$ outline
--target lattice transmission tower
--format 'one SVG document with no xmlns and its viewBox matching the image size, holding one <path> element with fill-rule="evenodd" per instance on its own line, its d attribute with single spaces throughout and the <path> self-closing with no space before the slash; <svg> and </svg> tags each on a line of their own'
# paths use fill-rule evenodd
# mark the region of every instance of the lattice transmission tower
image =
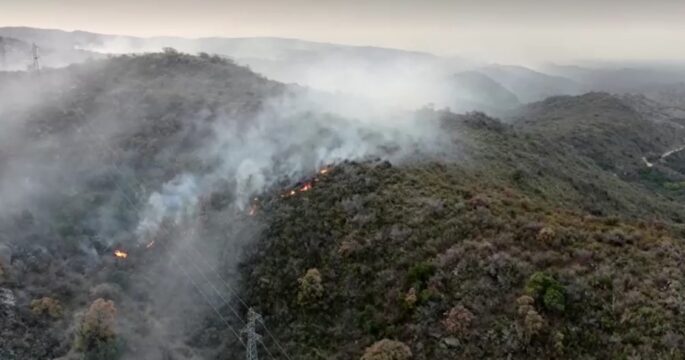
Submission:
<svg viewBox="0 0 685 360">
<path fill-rule="evenodd" d="M 35 72 L 40 72 L 40 65 L 39 58 L 40 60 L 39 53 L 39 47 L 34 43 L 33 42 L 32 49 L 33 62 L 31 66 L 31 70 Z"/>
<path fill-rule="evenodd" d="M 257 334 L 256 330 L 256 326 L 257 322 L 261 320 L 261 315 L 255 312 L 253 308 L 249 308 L 247 316 L 247 323 L 242 332 L 246 334 L 247 339 L 246 348 L 246 360 L 258 360 L 258 344 L 261 339 L 261 335 Z"/>
<path fill-rule="evenodd" d="M 0 37 L 0 70 L 5 70 L 7 65 L 6 64 L 6 47 L 4 38 Z"/>
</svg>

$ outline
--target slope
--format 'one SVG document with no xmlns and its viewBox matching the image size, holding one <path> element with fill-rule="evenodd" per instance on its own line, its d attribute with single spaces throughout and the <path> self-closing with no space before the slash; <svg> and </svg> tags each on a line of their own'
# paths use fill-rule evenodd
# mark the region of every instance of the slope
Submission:
<svg viewBox="0 0 685 360">
<path fill-rule="evenodd" d="M 533 134 L 521 135 L 496 120 L 477 114 L 458 116 L 446 113 L 438 115 L 472 161 L 421 162 L 396 166 L 383 162 L 342 164 L 319 176 L 312 190 L 286 199 L 275 193 L 261 200 L 258 215 L 268 224 L 256 248 L 243 266 L 243 291 L 248 301 L 256 306 L 294 359 L 381 359 L 411 352 L 414 359 L 481 358 L 602 358 L 679 356 L 683 351 L 685 324 L 676 318 L 684 303 L 679 288 L 685 274 L 679 265 L 683 252 L 682 205 L 616 178 L 579 153 Z M 677 217 L 680 224 L 654 219 L 661 213 Z"/>
</svg>

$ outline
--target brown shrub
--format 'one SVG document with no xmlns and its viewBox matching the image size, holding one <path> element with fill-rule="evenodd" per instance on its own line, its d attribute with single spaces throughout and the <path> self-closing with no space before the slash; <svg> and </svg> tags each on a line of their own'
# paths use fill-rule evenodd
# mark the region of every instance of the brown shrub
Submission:
<svg viewBox="0 0 685 360">
<path fill-rule="evenodd" d="M 347 257 L 353 254 L 361 249 L 361 245 L 357 241 L 351 240 L 344 240 L 341 244 L 337 251 L 340 256 Z"/>
<path fill-rule="evenodd" d="M 462 306 L 460 305 L 454 307 L 445 313 L 445 317 L 442 322 L 443 325 L 448 332 L 453 335 L 467 335 L 470 328 L 475 317 L 469 310 Z"/>
<path fill-rule="evenodd" d="M 76 349 L 82 351 L 91 351 L 105 344 L 110 343 L 115 339 L 116 335 L 114 329 L 114 324 L 116 313 L 116 309 L 113 302 L 101 298 L 94 301 L 90 306 L 88 310 L 82 319 L 77 333 L 76 342 Z"/>
<path fill-rule="evenodd" d="M 404 297 L 404 301 L 405 307 L 409 309 L 414 309 L 415 305 L 418 300 L 416 290 L 413 286 L 406 294 Z"/>
<path fill-rule="evenodd" d="M 551 228 L 547 227 L 542 227 L 544 228 L 540 229 L 537 235 L 537 240 L 540 242 L 549 244 L 550 243 L 554 240 L 556 235 L 555 231 Z"/>
<path fill-rule="evenodd" d="M 401 342 L 387 339 L 383 339 L 375 343 L 366 349 L 360 360 L 408 360 L 412 358 L 412 353 L 409 347 L 405 344 Z"/>
<path fill-rule="evenodd" d="M 527 336 L 532 336 L 537 334 L 544 328 L 545 324 L 544 318 L 534 309 L 530 309 L 525 316 L 524 321 L 524 325 L 526 332 Z"/>
<path fill-rule="evenodd" d="M 31 301 L 30 305 L 32 313 L 39 316 L 44 315 L 48 315 L 53 318 L 60 318 L 63 314 L 63 310 L 61 305 L 59 301 L 53 298 L 49 297 L 42 297 L 42 298 Z"/>
<path fill-rule="evenodd" d="M 470 208 L 474 209 L 481 208 L 489 208 L 491 203 L 490 199 L 483 195 L 477 195 L 467 200 L 467 204 Z"/>
<path fill-rule="evenodd" d="M 520 316 L 525 316 L 530 310 L 534 310 L 534 299 L 530 296 L 526 295 L 522 295 L 524 296 L 521 296 L 516 300 L 518 307 L 517 311 Z"/>
</svg>

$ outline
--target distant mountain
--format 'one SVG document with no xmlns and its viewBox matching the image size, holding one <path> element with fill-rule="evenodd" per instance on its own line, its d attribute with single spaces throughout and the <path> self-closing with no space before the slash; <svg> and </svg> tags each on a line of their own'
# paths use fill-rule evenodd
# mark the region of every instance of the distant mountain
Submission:
<svg viewBox="0 0 685 360">
<path fill-rule="evenodd" d="M 27 42 L 34 42 L 43 47 L 49 46 L 68 50 L 81 49 L 99 53 L 126 53 L 157 52 L 166 47 L 193 54 L 203 52 L 230 57 L 239 64 L 248 66 L 254 71 L 274 80 L 287 83 L 294 83 L 330 92 L 340 92 L 373 98 L 401 106 L 418 107 L 430 102 L 447 106 L 449 99 L 442 99 L 436 85 L 456 72 L 474 66 L 470 62 L 457 58 L 442 58 L 427 53 L 366 46 L 353 46 L 278 38 L 223 38 L 217 37 L 192 39 L 176 37 L 157 37 L 145 38 L 129 36 L 107 35 L 78 31 L 70 32 L 55 30 L 18 27 L 0 28 L 0 36 L 11 36 Z"/>
<path fill-rule="evenodd" d="M 591 63 L 585 66 L 571 65 L 573 66 L 550 64 L 543 66 L 542 70 L 548 73 L 569 78 L 583 85 L 585 90 L 591 89 L 615 92 L 630 92 L 654 85 L 666 85 L 685 81 L 685 65 L 665 63 L 630 63 L 610 62 L 608 63 Z"/>
<path fill-rule="evenodd" d="M 498 82 L 517 95 L 522 102 L 529 102 L 538 101 L 550 96 L 561 95 L 574 95 L 581 93 L 581 88 L 579 84 L 572 80 L 564 77 L 548 75 L 544 73 L 538 72 L 522 66 L 500 65 L 490 65 L 477 70 Z"/>
<path fill-rule="evenodd" d="M 666 84 L 659 84 L 643 87 L 642 91 L 646 96 L 665 105 L 677 108 L 683 112 L 685 112 L 685 77 L 682 82 Z"/>
<path fill-rule="evenodd" d="M 326 52 L 333 52 L 364 55 L 380 60 L 399 55 L 414 58 L 435 58 L 435 56 L 426 53 L 378 47 L 341 45 L 292 39 L 268 37 L 242 38 L 211 37 L 199 38 L 165 37 L 143 37 L 103 34 L 81 31 L 66 31 L 54 29 L 44 29 L 24 27 L 0 27 L 0 35 L 16 38 L 46 46 L 50 44 L 55 47 L 64 48 L 82 48 L 105 52 L 134 52 L 159 51 L 164 47 L 173 47 L 180 51 L 193 52 L 208 52 L 240 58 L 249 58 L 253 57 L 273 60 L 287 58 L 305 58 L 314 54 Z"/>
<path fill-rule="evenodd" d="M 624 93 L 643 94 L 653 100 L 663 103 L 664 105 L 678 107 L 685 109 L 685 64 L 673 63 L 650 63 L 640 64 L 607 63 L 603 64 L 590 65 L 586 67 L 576 66 L 566 66 L 550 64 L 542 68 L 547 72 L 570 78 L 581 84 L 584 91 L 606 91 L 614 93 Z"/>
<path fill-rule="evenodd" d="M 472 111 L 477 110 L 498 113 L 505 110 L 508 110 L 520 105 L 520 103 L 516 95 L 489 77 L 477 71 L 466 71 L 455 74 L 450 80 L 450 83 L 454 92 L 455 102 L 454 109 L 457 111 Z"/>
</svg>

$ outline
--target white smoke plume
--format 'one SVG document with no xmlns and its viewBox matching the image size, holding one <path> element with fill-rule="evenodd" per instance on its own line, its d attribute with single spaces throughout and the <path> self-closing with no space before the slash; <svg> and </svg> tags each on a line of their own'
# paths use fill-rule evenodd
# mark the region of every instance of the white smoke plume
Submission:
<svg viewBox="0 0 685 360">
<path fill-rule="evenodd" d="M 201 158 L 217 165 L 210 172 L 198 174 L 182 173 L 150 196 L 139 225 L 139 232 L 153 232 L 165 218 L 180 220 L 183 214 L 192 213 L 192 208 L 198 204 L 198 197 L 205 195 L 220 183 L 231 183 L 235 209 L 244 210 L 248 205 L 251 198 L 279 184 L 291 184 L 305 176 L 313 174 L 321 168 L 349 160 L 367 159 L 371 157 L 399 161 L 416 152 L 427 154 L 436 154 L 445 149 L 450 142 L 439 130 L 436 122 L 418 118 L 416 113 L 375 106 L 356 98 L 338 96 L 337 100 L 324 93 L 299 89 L 293 93 L 268 100 L 258 115 L 252 119 L 225 119 L 216 123 L 212 128 L 213 138 L 200 150 Z"/>
</svg>

